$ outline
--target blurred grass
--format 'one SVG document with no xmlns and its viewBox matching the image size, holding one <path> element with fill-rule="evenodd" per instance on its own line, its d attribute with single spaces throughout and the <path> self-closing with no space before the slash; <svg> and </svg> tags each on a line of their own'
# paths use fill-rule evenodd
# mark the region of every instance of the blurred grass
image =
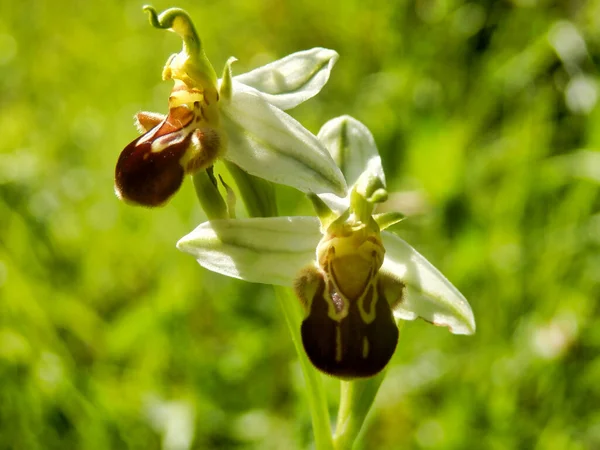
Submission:
<svg viewBox="0 0 600 450">
<path fill-rule="evenodd" d="M 381 151 L 390 186 L 396 193 L 387 207 L 407 212 L 411 217 L 395 229 L 446 274 L 472 303 L 479 329 L 475 337 L 458 337 L 422 322 L 408 323 L 359 447 L 372 448 L 578 450 L 600 448 L 600 388 L 599 249 L 600 110 L 597 106 L 600 47 L 600 1 L 580 1 L 558 3 L 531 0 L 463 2 L 457 0 L 289 2 L 179 1 L 192 16 L 218 73 L 230 54 L 239 58 L 233 69 L 239 73 L 292 52 L 316 46 L 334 48 L 341 56 L 329 84 L 320 95 L 292 113 L 313 132 L 334 115 L 351 114 L 371 128 Z M 270 287 L 245 284 L 209 273 L 174 248 L 175 241 L 203 220 L 189 182 L 165 209 L 150 210 L 129 207 L 117 201 L 112 191 L 114 165 L 121 149 L 136 136 L 131 116 L 140 109 L 164 112 L 170 85 L 159 80 L 165 59 L 181 46 L 175 36 L 150 28 L 138 2 L 119 1 L 87 3 L 66 0 L 54 2 L 29 1 L 0 3 L 0 404 L 0 449 L 309 448 L 310 424 L 295 353 Z M 309 212 L 308 204 L 284 187 L 279 198 L 284 209 Z M 337 383 L 327 380 L 333 415 L 337 400 Z M 159 10 L 175 5 L 160 2 L 153 5 Z"/>
</svg>

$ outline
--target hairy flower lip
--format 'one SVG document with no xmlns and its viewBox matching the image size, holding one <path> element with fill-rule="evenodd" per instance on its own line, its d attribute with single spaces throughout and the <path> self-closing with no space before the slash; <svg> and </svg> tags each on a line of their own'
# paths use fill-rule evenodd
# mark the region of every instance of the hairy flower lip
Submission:
<svg viewBox="0 0 600 450">
<path fill-rule="evenodd" d="M 325 373 L 344 379 L 365 378 L 375 375 L 385 367 L 394 353 L 398 339 L 398 329 L 393 319 L 391 308 L 386 301 L 377 276 L 372 272 L 362 290 L 356 291 L 349 296 L 343 293 L 335 280 L 322 271 L 314 269 L 299 273 L 299 281 L 295 283 L 295 291 L 307 313 L 301 325 L 302 342 L 308 357 L 314 366 Z"/>
<path fill-rule="evenodd" d="M 212 164 L 219 152 L 219 139 L 202 132 L 200 128 L 202 121 L 199 116 L 202 110 L 199 104 L 195 103 L 192 110 L 186 105 L 177 106 L 170 109 L 168 116 L 150 130 L 130 143 L 121 153 L 117 162 L 115 172 L 115 192 L 119 198 L 129 203 L 150 207 L 164 205 L 180 187 L 186 173 L 193 173 Z M 158 115 L 144 115 L 145 124 L 139 121 L 140 126 L 150 125 L 158 119 Z"/>
<path fill-rule="evenodd" d="M 133 141 L 122 151 L 117 162 L 115 173 L 115 191 L 118 197 L 128 202 L 144 206 L 161 206 L 180 188 L 184 175 L 184 171 L 180 161 L 190 144 L 192 134 L 181 134 L 182 127 L 190 124 L 193 119 L 193 115 L 186 106 L 175 109 L 158 125 Z"/>
</svg>

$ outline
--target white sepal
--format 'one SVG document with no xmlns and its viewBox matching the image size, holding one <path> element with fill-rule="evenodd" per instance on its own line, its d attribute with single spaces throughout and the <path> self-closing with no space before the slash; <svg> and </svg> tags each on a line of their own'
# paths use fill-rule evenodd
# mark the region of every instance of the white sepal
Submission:
<svg viewBox="0 0 600 450">
<path fill-rule="evenodd" d="M 371 176 L 378 177 L 385 187 L 385 177 L 380 156 L 373 137 L 368 128 L 362 123 L 350 116 L 345 115 L 332 119 L 323 125 L 317 136 L 320 141 L 324 144 L 342 171 L 349 186 L 353 185 L 363 173 L 367 173 Z"/>
<path fill-rule="evenodd" d="M 283 110 L 290 109 L 316 95 L 328 81 L 331 71 L 339 56 L 335 51 L 323 48 L 314 48 L 309 50 L 295 53 L 244 74 L 235 77 L 234 80 L 259 90 L 271 104 Z"/>
<path fill-rule="evenodd" d="M 399 237 L 387 232 L 382 232 L 382 238 L 386 253 L 382 269 L 382 273 L 404 284 L 402 301 L 394 309 L 394 315 L 398 318 L 406 320 L 413 320 L 419 317 L 438 326 L 447 326 L 453 334 L 474 334 L 476 327 L 474 317 L 470 305 L 464 297 L 438 270 L 413 248 Z"/>
<path fill-rule="evenodd" d="M 315 217 L 274 217 L 262 218 L 215 220 L 203 223 L 178 241 L 177 248 L 182 251 L 193 255 L 201 266 L 209 270 L 228 276 L 245 280 L 250 282 L 290 286 L 302 268 L 315 261 L 315 250 L 321 237 L 319 220 Z"/>
<path fill-rule="evenodd" d="M 290 116 L 267 101 L 264 96 L 254 89 L 235 82 L 231 101 L 223 101 L 221 108 L 223 123 L 228 139 L 228 149 L 224 156 L 247 172 L 270 181 L 291 186 L 305 192 L 322 193 L 331 192 L 341 196 L 346 194 L 347 188 L 343 175 L 325 148 L 316 137 Z"/>
</svg>

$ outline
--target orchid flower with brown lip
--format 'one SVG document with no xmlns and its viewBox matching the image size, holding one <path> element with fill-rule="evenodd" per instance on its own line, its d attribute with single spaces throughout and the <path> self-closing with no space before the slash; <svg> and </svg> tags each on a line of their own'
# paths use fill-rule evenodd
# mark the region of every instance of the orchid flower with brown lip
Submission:
<svg viewBox="0 0 600 450">
<path fill-rule="evenodd" d="M 175 81 L 169 100 L 169 113 L 165 116 L 154 113 L 140 112 L 136 118 L 137 126 L 143 134 L 125 147 L 118 160 L 115 173 L 115 190 L 118 197 L 127 202 L 145 206 L 160 206 L 167 202 L 182 184 L 185 175 L 193 175 L 211 168 L 218 158 L 224 158 L 250 174 L 277 183 L 289 185 L 305 192 L 346 194 L 346 185 L 343 175 L 321 142 L 299 123 L 283 111 L 294 107 L 317 94 L 327 81 L 331 70 L 338 57 L 337 53 L 329 49 L 318 48 L 296 53 L 240 76 L 232 77 L 231 65 L 236 58 L 231 58 L 226 63 L 222 79 L 218 80 L 214 70 L 205 53 L 191 20 L 184 10 L 171 8 L 158 15 L 152 7 L 147 6 L 143 9 L 150 13 L 150 23 L 157 28 L 171 30 L 183 38 L 183 49 L 168 60 L 163 71 L 163 79 Z"/>
<path fill-rule="evenodd" d="M 318 217 L 280 217 L 209 221 L 202 224 L 177 243 L 179 249 L 193 255 L 203 267 L 222 274 L 252 282 L 294 287 L 297 296 L 304 308 L 305 316 L 301 326 L 301 337 L 305 352 L 315 367 L 324 372 L 345 379 L 370 377 L 381 371 L 391 359 L 398 341 L 397 319 L 413 320 L 419 317 L 435 325 L 448 327 L 453 334 L 471 334 L 475 332 L 475 323 L 471 307 L 461 293 L 430 263 L 406 242 L 394 234 L 383 230 L 401 220 L 403 215 L 395 213 L 374 214 L 374 206 L 386 198 L 385 179 L 380 158 L 371 133 L 363 124 L 347 115 L 325 123 L 318 136 L 343 169 L 351 189 L 348 197 L 329 208 L 329 196 L 310 195 Z M 345 205 L 343 211 L 337 211 L 339 204 Z"/>
</svg>

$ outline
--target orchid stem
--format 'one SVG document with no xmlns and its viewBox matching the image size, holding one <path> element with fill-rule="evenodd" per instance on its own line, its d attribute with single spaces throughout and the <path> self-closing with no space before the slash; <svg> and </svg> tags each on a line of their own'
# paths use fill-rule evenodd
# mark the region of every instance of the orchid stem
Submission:
<svg viewBox="0 0 600 450">
<path fill-rule="evenodd" d="M 316 450 L 334 450 L 328 406 L 321 374 L 316 370 L 308 359 L 303 347 L 300 332 L 300 326 L 302 319 L 302 310 L 299 302 L 291 289 L 280 286 L 274 286 L 276 296 L 280 305 L 299 359 L 306 386 L 306 391 L 312 423 Z M 274 186 L 263 180 L 249 175 L 231 163 L 226 163 L 227 168 L 243 193 L 242 198 L 250 217 L 259 217 L 278 216 Z"/>
<path fill-rule="evenodd" d="M 243 201 L 250 217 L 272 217 L 277 216 L 277 209 L 275 189 L 272 183 L 249 174 L 230 161 L 225 160 L 224 164 L 237 186 Z"/>
<path fill-rule="evenodd" d="M 376 395 L 387 373 L 387 366 L 384 370 L 375 376 L 370 378 L 347 381 L 341 381 L 341 394 L 335 433 L 333 441 L 335 450 L 351 450 L 362 428 L 366 418 L 373 405 Z M 403 322 L 397 321 L 400 332 Z"/>
<path fill-rule="evenodd" d="M 218 185 L 213 173 L 213 169 L 211 166 L 209 169 L 200 171 L 193 176 L 193 182 L 197 197 L 203 210 L 206 214 L 209 220 L 222 219 L 229 218 L 227 205 L 220 193 L 218 189 Z"/>
<path fill-rule="evenodd" d="M 382 372 L 371 378 L 363 380 L 341 381 L 341 392 L 339 409 L 334 440 L 334 446 L 335 450 L 351 450 L 369 411 L 373 403 L 377 392 L 386 374 L 385 368 Z"/>
<path fill-rule="evenodd" d="M 301 340 L 300 331 L 300 324 L 302 317 L 301 309 L 299 304 L 292 291 L 288 288 L 275 286 L 276 295 L 282 309 L 296 349 L 306 384 L 306 389 L 312 421 L 316 450 L 333 450 L 334 447 L 331 435 L 330 420 L 325 393 L 320 373 L 313 367 L 304 351 Z"/>
</svg>

